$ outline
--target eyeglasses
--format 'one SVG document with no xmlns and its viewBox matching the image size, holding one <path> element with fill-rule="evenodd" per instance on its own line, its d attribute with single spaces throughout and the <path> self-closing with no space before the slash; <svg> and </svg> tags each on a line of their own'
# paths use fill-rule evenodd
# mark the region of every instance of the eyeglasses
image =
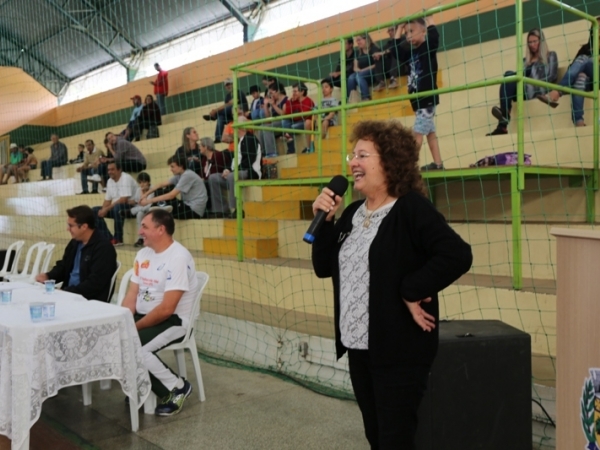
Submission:
<svg viewBox="0 0 600 450">
<path fill-rule="evenodd" d="M 353 159 L 359 159 L 357 160 L 361 161 L 371 156 L 379 156 L 379 155 L 367 153 L 359 153 L 357 154 L 351 153 L 346 155 L 346 160 L 349 164 Z"/>
</svg>

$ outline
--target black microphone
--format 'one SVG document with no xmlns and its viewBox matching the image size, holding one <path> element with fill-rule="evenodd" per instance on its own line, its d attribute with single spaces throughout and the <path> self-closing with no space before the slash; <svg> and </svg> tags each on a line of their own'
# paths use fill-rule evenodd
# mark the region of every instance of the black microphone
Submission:
<svg viewBox="0 0 600 450">
<path fill-rule="evenodd" d="M 311 224 L 305 234 L 303 238 L 304 241 L 310 244 L 314 242 L 318 229 L 320 228 L 328 213 L 322 210 L 318 210 Z M 337 175 L 332 178 L 327 187 L 336 195 L 342 197 L 345 193 L 349 185 L 347 178 L 341 175 Z"/>
</svg>

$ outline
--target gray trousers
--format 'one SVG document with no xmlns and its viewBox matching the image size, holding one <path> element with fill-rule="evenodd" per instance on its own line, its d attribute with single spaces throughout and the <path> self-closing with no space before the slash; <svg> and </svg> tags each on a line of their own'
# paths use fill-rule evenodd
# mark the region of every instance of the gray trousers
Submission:
<svg viewBox="0 0 600 450">
<path fill-rule="evenodd" d="M 260 140 L 265 150 L 263 155 L 272 155 L 277 154 L 276 140 L 275 137 L 274 132 L 270 131 L 262 130 L 260 134 Z M 284 128 L 283 121 L 275 121 L 267 125 L 274 127 L 279 128 Z"/>
<path fill-rule="evenodd" d="M 224 179 L 221 173 L 214 173 L 209 176 L 208 181 L 211 198 L 211 211 L 214 213 L 225 213 L 235 210 L 236 206 L 236 202 L 234 186 L 234 173 L 232 172 Z M 239 178 L 243 180 L 248 178 L 248 170 L 239 170 Z M 226 187 L 228 200 L 226 204 L 222 190 L 222 189 Z"/>
</svg>

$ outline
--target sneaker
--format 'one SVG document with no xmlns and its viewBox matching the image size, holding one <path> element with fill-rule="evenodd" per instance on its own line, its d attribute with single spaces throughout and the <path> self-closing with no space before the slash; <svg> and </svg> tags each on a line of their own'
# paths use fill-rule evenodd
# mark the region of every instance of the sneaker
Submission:
<svg viewBox="0 0 600 450">
<path fill-rule="evenodd" d="M 236 210 L 232 210 L 234 211 L 230 212 L 229 217 L 231 219 L 237 219 L 237 212 Z M 242 209 L 242 218 L 245 218 L 245 213 Z"/>
<path fill-rule="evenodd" d="M 149 209 L 150 210 L 163 210 L 169 212 L 169 213 L 172 212 L 173 208 L 171 205 L 167 205 L 163 206 L 154 206 Z"/>
<path fill-rule="evenodd" d="M 433 162 L 429 164 L 421 167 L 422 172 L 423 171 L 438 170 L 443 170 L 444 168 L 443 164 L 438 165 L 437 163 Z"/>
<path fill-rule="evenodd" d="M 373 86 L 373 91 L 376 92 L 384 90 L 386 88 L 386 84 L 384 81 L 380 81 L 374 88 Z"/>
<path fill-rule="evenodd" d="M 213 120 L 212 117 L 208 114 L 202 116 L 204 120 L 209 121 Z"/>
<path fill-rule="evenodd" d="M 215 138 L 213 142 L 215 143 L 213 144 L 219 144 L 221 143 L 221 139 L 217 138 Z"/>
<path fill-rule="evenodd" d="M 97 194 L 100 193 L 96 190 L 93 190 L 92 189 L 91 194 Z"/>
<path fill-rule="evenodd" d="M 124 245 L 123 242 L 114 238 L 110 240 L 110 243 L 115 247 L 122 246 Z"/>
<path fill-rule="evenodd" d="M 101 182 L 102 180 L 100 175 L 98 174 L 94 174 L 88 177 L 89 182 L 90 181 L 95 182 Z"/>
<path fill-rule="evenodd" d="M 77 193 L 75 194 L 78 195 L 87 195 L 90 193 L 86 191 L 83 192 Z"/>
<path fill-rule="evenodd" d="M 508 133 L 507 128 L 500 126 L 499 125 L 496 129 L 491 132 L 486 134 L 486 136 L 505 135 Z"/>
<path fill-rule="evenodd" d="M 140 238 L 135 242 L 134 247 L 138 248 L 144 246 L 144 240 L 141 238 Z"/>
<path fill-rule="evenodd" d="M 188 381 L 184 379 L 184 386 L 180 389 L 174 388 L 169 395 L 162 399 L 155 409 L 155 414 L 159 416 L 169 416 L 174 415 L 180 412 L 186 399 L 192 394 L 192 386 Z"/>
<path fill-rule="evenodd" d="M 552 108 L 556 108 L 559 104 L 558 101 L 552 99 L 550 95 L 551 94 L 540 94 L 536 95 L 536 98 L 542 102 L 548 105 Z"/>
<path fill-rule="evenodd" d="M 101 190 L 104 194 L 107 190 L 105 187 L 101 189 Z"/>
<path fill-rule="evenodd" d="M 392 77 L 390 80 L 390 84 L 388 85 L 388 89 L 395 89 L 399 87 L 399 85 L 398 81 L 394 78 Z"/>
<path fill-rule="evenodd" d="M 493 116 L 493 117 L 500 121 L 507 121 L 507 119 L 504 115 L 500 107 L 496 106 L 493 106 L 491 112 Z"/>
<path fill-rule="evenodd" d="M 306 154 L 311 153 L 311 149 L 308 147 L 307 147 L 303 149 L 302 152 L 304 154 Z"/>
</svg>

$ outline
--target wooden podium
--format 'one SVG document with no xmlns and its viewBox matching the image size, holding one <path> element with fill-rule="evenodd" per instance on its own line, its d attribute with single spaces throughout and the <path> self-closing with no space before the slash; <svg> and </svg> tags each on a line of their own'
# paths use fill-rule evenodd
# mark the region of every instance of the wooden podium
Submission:
<svg viewBox="0 0 600 450">
<path fill-rule="evenodd" d="M 557 228 L 553 228 L 550 233 L 557 238 L 557 303 L 556 307 L 557 325 L 556 336 L 557 344 L 556 406 L 556 434 L 557 450 L 574 450 L 594 448 L 593 443 L 600 449 L 600 440 L 596 431 L 596 421 L 600 420 L 600 231 Z"/>
</svg>

